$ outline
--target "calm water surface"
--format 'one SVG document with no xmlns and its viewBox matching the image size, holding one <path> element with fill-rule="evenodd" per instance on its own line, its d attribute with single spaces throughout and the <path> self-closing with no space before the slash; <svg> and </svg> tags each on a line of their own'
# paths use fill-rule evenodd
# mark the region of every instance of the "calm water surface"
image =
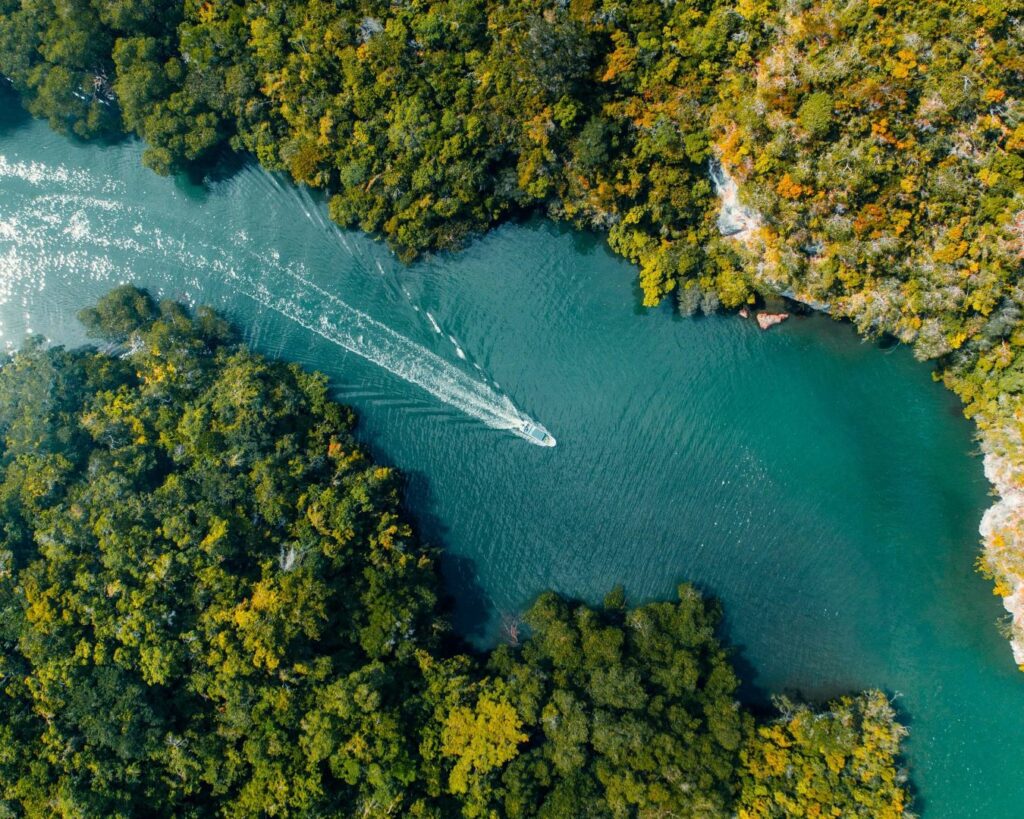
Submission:
<svg viewBox="0 0 1024 819">
<path fill-rule="evenodd" d="M 16 345 L 28 330 L 69 345 L 83 340 L 73 314 L 116 283 L 130 280 L 164 295 L 213 305 L 229 313 L 259 349 L 325 371 L 362 416 L 362 435 L 380 456 L 409 474 L 409 502 L 427 537 L 446 546 L 445 572 L 456 598 L 459 628 L 481 645 L 498 638 L 501 623 L 545 587 L 595 600 L 620 581 L 634 602 L 672 594 L 676 582 L 689 578 L 725 602 L 728 634 L 748 681 L 747 697 L 782 689 L 817 698 L 875 685 L 894 693 L 913 734 L 907 751 L 923 814 L 936 817 L 1017 816 L 1024 801 L 1024 683 L 995 627 L 1002 612 L 987 583 L 973 572 L 979 518 L 988 500 L 975 443 L 953 400 L 903 348 L 885 351 L 857 340 L 849 328 L 820 318 L 795 319 L 767 334 L 734 317 L 679 321 L 668 310 L 638 311 L 633 267 L 612 256 L 600 241 L 541 222 L 499 229 L 460 253 L 402 267 L 378 243 L 330 228 L 318 203 L 275 178 L 250 168 L 202 187 L 156 177 L 140 167 L 138 145 L 80 147 L 8 112 L 0 115 L 0 344 Z M 499 428 L 527 415 L 544 424 L 560 441 L 556 449 L 538 448 Z"/>
</svg>

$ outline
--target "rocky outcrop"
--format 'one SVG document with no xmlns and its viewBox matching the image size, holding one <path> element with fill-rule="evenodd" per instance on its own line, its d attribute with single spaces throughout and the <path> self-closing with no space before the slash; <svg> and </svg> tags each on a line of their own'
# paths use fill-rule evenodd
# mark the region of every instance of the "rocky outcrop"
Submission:
<svg viewBox="0 0 1024 819">
<path fill-rule="evenodd" d="M 986 477 L 999 494 L 999 500 L 984 513 L 979 529 L 982 540 L 984 566 L 996 582 L 995 592 L 1002 598 L 1004 607 L 1011 617 L 1009 636 L 1015 662 L 1024 668 L 1024 474 L 1019 466 L 1006 454 L 1007 448 L 1015 445 L 1018 452 L 1024 447 L 1019 431 L 1005 429 L 999 432 L 991 432 L 983 438 L 984 468 Z"/>
<path fill-rule="evenodd" d="M 795 302 L 797 302 L 819 312 L 831 314 L 831 304 L 817 300 L 805 295 L 796 293 L 792 288 L 787 288 L 779 291 L 778 295 Z"/>
<path fill-rule="evenodd" d="M 717 222 L 718 228 L 722 235 L 746 242 L 752 241 L 763 222 L 760 214 L 739 202 L 738 187 L 735 181 L 717 160 L 711 159 L 709 171 L 715 191 L 721 202 L 721 207 Z"/>
<path fill-rule="evenodd" d="M 759 246 L 758 238 L 765 220 L 758 211 L 740 203 L 738 183 L 717 159 L 712 159 L 709 166 L 709 174 L 721 206 L 717 221 L 719 231 L 723 236 L 737 240 L 751 253 L 763 252 L 763 247 Z M 767 267 L 761 260 L 752 268 L 752 273 L 759 284 L 785 298 L 824 313 L 831 312 L 831 305 L 814 299 L 774 280 L 766 273 Z"/>
<path fill-rule="evenodd" d="M 757 323 L 762 330 L 766 330 L 773 326 L 781 323 L 790 317 L 788 313 L 775 313 L 759 312 L 756 316 Z"/>
</svg>

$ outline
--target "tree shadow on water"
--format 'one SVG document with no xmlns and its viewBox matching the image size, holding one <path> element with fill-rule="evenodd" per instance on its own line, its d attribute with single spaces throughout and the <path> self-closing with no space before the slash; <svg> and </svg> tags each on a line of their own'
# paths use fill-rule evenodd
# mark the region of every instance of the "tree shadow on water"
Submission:
<svg viewBox="0 0 1024 819">
<path fill-rule="evenodd" d="M 897 764 L 909 774 L 908 781 L 903 784 L 908 791 L 912 802 L 911 806 L 916 816 L 928 816 L 927 803 L 915 785 L 913 768 L 911 768 L 906 753 L 906 741 L 905 739 L 901 752 L 897 758 Z M 883 689 L 890 701 L 895 712 L 895 720 L 906 728 L 909 736 L 914 734 L 914 719 L 901 702 L 902 693 Z"/>
<path fill-rule="evenodd" d="M 30 121 L 31 117 L 21 104 L 17 95 L 4 80 L 0 80 L 0 137 L 10 134 L 27 125 Z"/>
<path fill-rule="evenodd" d="M 473 559 L 447 551 L 448 529 L 444 522 L 430 511 L 432 507 L 429 477 L 424 472 L 403 472 L 405 478 L 404 505 L 414 523 L 421 541 L 439 550 L 438 566 L 441 580 L 441 611 L 447 616 L 455 633 L 450 637 L 456 651 L 466 651 L 465 642 L 484 644 L 488 642 L 490 624 L 493 618 L 494 606 L 479 583 L 476 563 Z"/>
<path fill-rule="evenodd" d="M 254 156 L 246 153 L 235 151 L 225 146 L 211 152 L 210 156 L 192 163 L 174 176 L 175 185 L 188 199 L 198 202 L 205 202 L 210 195 L 214 186 L 228 181 L 246 170 L 260 168 Z"/>
<path fill-rule="evenodd" d="M 756 714 L 767 713 L 773 710 L 770 693 L 763 688 L 756 682 L 758 675 L 757 669 L 745 656 L 744 646 L 729 642 L 723 638 L 723 642 L 728 646 L 729 658 L 740 684 L 735 696 Z"/>
<path fill-rule="evenodd" d="M 492 602 L 480 586 L 475 561 L 463 556 L 442 552 L 440 567 L 445 598 L 442 605 L 443 609 L 448 612 L 455 631 L 464 639 L 476 644 L 488 643 L 491 636 L 488 626 L 492 620 L 494 609 Z"/>
</svg>

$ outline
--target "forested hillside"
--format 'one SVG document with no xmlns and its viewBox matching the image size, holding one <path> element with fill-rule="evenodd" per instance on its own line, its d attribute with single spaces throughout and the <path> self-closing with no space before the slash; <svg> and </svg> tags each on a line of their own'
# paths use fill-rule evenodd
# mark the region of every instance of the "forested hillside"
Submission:
<svg viewBox="0 0 1024 819">
<path fill-rule="evenodd" d="M 988 473 L 1005 500 L 985 518 L 985 569 L 1016 619 L 1009 627 L 1019 662 L 1024 663 L 1024 298 L 1019 282 L 1024 249 L 1024 9 L 1018 0 L 625 0 L 413 0 L 405 2 L 94 0 L 0 0 L 0 69 L 33 113 L 80 137 L 132 132 L 147 140 L 146 162 L 162 174 L 213 158 L 224 146 L 253 153 L 265 166 L 327 191 L 334 220 L 382 235 L 405 260 L 425 251 L 452 248 L 511 213 L 533 208 L 606 233 L 612 249 L 637 263 L 645 305 L 673 297 L 684 313 L 738 306 L 765 294 L 792 294 L 852 321 L 866 334 L 891 334 L 931 361 L 981 429 Z M 715 161 L 736 179 L 752 218 L 740 236 L 722 238 L 715 223 L 719 205 L 707 172 Z"/>
<path fill-rule="evenodd" d="M 738 680 L 717 634 L 720 611 L 689 586 L 680 586 L 678 600 L 630 608 L 617 589 L 598 608 L 544 594 L 524 616 L 521 632 L 488 655 L 466 654 L 446 627 L 433 551 L 417 538 L 400 505 L 401 477 L 370 459 L 353 438 L 354 415 L 330 399 L 324 377 L 250 353 L 221 319 L 123 286 L 81 316 L 103 347 L 68 350 L 32 343 L 0 365 L 0 815 L 40 817 L 223 816 L 622 817 L 904 816 L 909 798 L 897 758 L 904 731 L 881 692 L 840 700 L 820 712 L 779 699 L 777 714 L 756 718 L 736 701 Z"/>
</svg>

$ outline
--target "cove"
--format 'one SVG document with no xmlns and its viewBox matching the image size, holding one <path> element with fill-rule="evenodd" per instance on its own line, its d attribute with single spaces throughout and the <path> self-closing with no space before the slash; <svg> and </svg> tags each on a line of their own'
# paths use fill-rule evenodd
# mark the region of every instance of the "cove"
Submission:
<svg viewBox="0 0 1024 819">
<path fill-rule="evenodd" d="M 442 546 L 459 629 L 481 645 L 501 638 L 502 623 L 545 587 L 594 600 L 620 581 L 633 602 L 670 595 L 677 581 L 691 579 L 726 605 L 726 636 L 736 647 L 751 699 L 768 690 L 791 690 L 816 699 L 875 685 L 891 692 L 912 732 L 907 750 L 921 814 L 938 817 L 1015 816 L 1024 794 L 1020 752 L 1024 738 L 1024 683 L 995 627 L 1002 608 L 974 569 L 978 521 L 989 500 L 975 444 L 955 402 L 906 351 L 859 342 L 849 327 L 820 318 L 795 319 L 767 334 L 734 317 L 679 321 L 669 310 L 639 311 L 634 268 L 608 253 L 601 240 L 540 221 L 500 228 L 456 255 L 432 257 L 407 268 L 367 237 L 335 230 L 310 196 L 250 166 L 202 186 L 156 177 L 141 167 L 139 145 L 81 146 L 53 134 L 43 124 L 6 114 L 0 131 L 0 342 L 15 346 L 29 330 L 70 345 L 84 340 L 72 316 L 119 281 L 132 281 L 161 295 L 214 305 L 228 314 L 260 350 L 328 373 L 343 400 L 360 410 L 363 440 L 409 476 L 408 501 L 426 537 Z M 317 322 L 339 322 L 340 303 L 378 321 L 546 426 L 560 441 L 555 449 L 536 448 L 339 344 Z"/>
</svg>

